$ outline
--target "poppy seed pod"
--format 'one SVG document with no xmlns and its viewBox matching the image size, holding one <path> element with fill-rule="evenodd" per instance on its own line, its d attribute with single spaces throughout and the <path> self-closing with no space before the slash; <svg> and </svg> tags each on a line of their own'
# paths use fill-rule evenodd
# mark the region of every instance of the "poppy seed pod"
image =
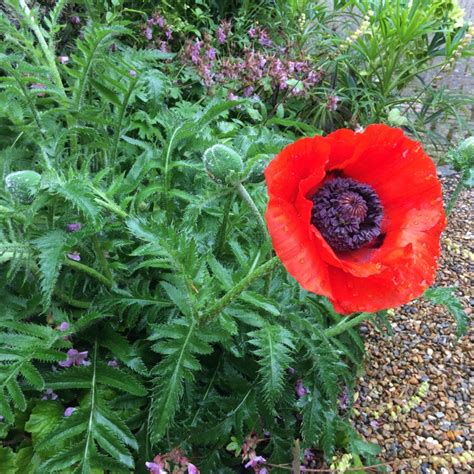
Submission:
<svg viewBox="0 0 474 474">
<path fill-rule="evenodd" d="M 243 162 L 241 156 L 231 148 L 227 146 L 219 144 L 216 144 L 206 150 L 203 156 L 204 167 L 207 173 L 212 179 L 220 184 L 234 184 L 240 180 L 241 175 L 243 168 Z"/>
<path fill-rule="evenodd" d="M 436 168 L 419 143 L 405 136 L 402 130 L 384 125 L 370 125 L 362 134 L 344 128 L 324 137 L 303 138 L 284 148 L 271 162 L 265 171 L 269 200 L 265 218 L 275 251 L 288 271 L 305 290 L 328 297 L 338 313 L 373 312 L 401 305 L 422 294 L 434 281 L 440 249 L 440 235 L 446 224 L 441 192 L 441 186 L 436 174 Z"/>
<path fill-rule="evenodd" d="M 19 201 L 26 204 L 32 201 L 33 197 L 38 191 L 41 179 L 41 175 L 32 170 L 24 170 L 20 171 L 14 172 L 6 176 L 5 181 L 6 187 L 9 193 Z"/>
<path fill-rule="evenodd" d="M 461 155 L 465 161 L 469 163 L 474 162 L 474 136 L 471 136 L 460 143 L 458 147 L 458 151 Z"/>
</svg>

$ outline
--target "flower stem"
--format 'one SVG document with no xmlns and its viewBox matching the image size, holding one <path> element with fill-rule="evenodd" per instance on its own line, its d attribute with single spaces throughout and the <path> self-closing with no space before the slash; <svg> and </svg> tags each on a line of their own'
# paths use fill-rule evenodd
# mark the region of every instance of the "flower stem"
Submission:
<svg viewBox="0 0 474 474">
<path fill-rule="evenodd" d="M 262 232 L 267 240 L 269 236 L 265 222 L 261 214 L 252 198 L 246 189 L 239 180 L 235 185 L 237 191 L 241 197 L 243 201 L 247 204 L 255 216 Z"/>
<path fill-rule="evenodd" d="M 104 276 L 110 280 L 111 281 L 113 280 L 112 271 L 111 273 L 110 267 L 106 258 L 105 257 L 104 252 L 101 247 L 98 239 L 97 236 L 93 236 L 92 240 L 95 252 L 98 258 L 104 273 Z"/>
<path fill-rule="evenodd" d="M 371 316 L 371 313 L 364 312 L 352 318 L 345 318 L 339 323 L 329 328 L 324 331 L 324 335 L 327 337 L 334 337 L 339 335 L 351 328 L 358 325 Z"/>
<path fill-rule="evenodd" d="M 216 256 L 219 256 L 222 252 L 226 241 L 227 229 L 229 218 L 230 211 L 234 198 L 235 193 L 231 192 L 226 202 L 223 214 L 223 220 L 219 229 L 218 234 L 216 241 L 215 247 L 216 251 Z"/>
<path fill-rule="evenodd" d="M 112 281 L 94 269 L 83 264 L 72 260 L 65 260 L 64 265 L 68 266 L 75 269 L 87 274 L 98 281 L 104 284 L 107 288 L 111 289 L 113 285 Z"/>
<path fill-rule="evenodd" d="M 73 307 L 83 309 L 87 309 L 91 307 L 91 305 L 89 302 L 78 300 L 57 289 L 55 289 L 54 293 L 56 297 L 57 297 L 64 302 Z"/>
<path fill-rule="evenodd" d="M 35 34 L 43 54 L 48 64 L 55 83 L 59 88 L 64 96 L 66 96 L 63 84 L 55 61 L 55 57 L 45 40 L 45 39 L 37 22 L 25 0 L 19 0 L 19 5 L 25 21 Z"/>
<path fill-rule="evenodd" d="M 138 81 L 139 77 L 138 76 L 133 80 L 132 80 L 120 107 L 119 117 L 117 122 L 113 140 L 112 150 L 111 154 L 112 162 L 114 165 L 117 157 L 118 147 L 121 135 L 123 119 L 131 96 L 134 89 Z"/>
<path fill-rule="evenodd" d="M 220 299 L 208 309 L 208 311 L 202 315 L 201 320 L 206 322 L 212 319 L 216 316 L 234 300 L 254 282 L 273 270 L 280 261 L 278 257 L 274 257 L 254 270 L 250 273 L 231 289 Z"/>
</svg>

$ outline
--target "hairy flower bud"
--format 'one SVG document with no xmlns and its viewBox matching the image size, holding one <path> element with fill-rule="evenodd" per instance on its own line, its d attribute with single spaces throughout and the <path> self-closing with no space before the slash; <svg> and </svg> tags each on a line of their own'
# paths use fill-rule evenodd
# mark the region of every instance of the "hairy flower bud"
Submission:
<svg viewBox="0 0 474 474">
<path fill-rule="evenodd" d="M 458 151 L 464 159 L 468 162 L 474 162 L 474 136 L 471 136 L 460 143 L 459 148 L 458 146 Z"/>
<path fill-rule="evenodd" d="M 207 173 L 212 179 L 221 184 L 227 183 L 231 184 L 237 182 L 240 178 L 243 168 L 243 162 L 241 156 L 231 148 L 227 146 L 219 144 L 216 144 L 205 151 L 203 158 L 204 165 Z"/>
<path fill-rule="evenodd" d="M 6 187 L 10 194 L 22 203 L 27 203 L 31 202 L 34 196 L 38 191 L 41 178 L 41 175 L 34 171 L 28 170 L 23 170 L 21 171 L 13 172 L 6 176 L 5 181 Z"/>
<path fill-rule="evenodd" d="M 388 123 L 396 127 L 400 127 L 408 124 L 408 119 L 404 116 L 402 114 L 399 108 L 394 108 L 392 109 L 391 109 L 388 115 Z"/>
</svg>

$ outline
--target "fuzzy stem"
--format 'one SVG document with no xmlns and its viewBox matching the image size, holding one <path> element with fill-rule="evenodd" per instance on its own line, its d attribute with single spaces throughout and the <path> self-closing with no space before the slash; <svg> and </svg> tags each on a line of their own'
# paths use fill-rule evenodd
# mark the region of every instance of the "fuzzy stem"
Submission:
<svg viewBox="0 0 474 474">
<path fill-rule="evenodd" d="M 104 273 L 105 277 L 112 281 L 113 279 L 112 273 L 110 269 L 110 267 L 106 258 L 105 259 L 104 251 L 102 250 L 98 239 L 97 236 L 93 236 L 92 240 L 94 248 L 95 251 L 100 263 Z"/>
<path fill-rule="evenodd" d="M 76 261 L 72 260 L 65 260 L 64 265 L 68 266 L 75 269 L 87 274 L 98 281 L 102 283 L 110 289 L 113 285 L 113 282 L 103 275 L 94 269 Z"/>
<path fill-rule="evenodd" d="M 201 321 L 206 322 L 212 319 L 216 316 L 234 300 L 239 297 L 241 293 L 247 289 L 253 282 L 261 278 L 273 270 L 280 261 L 278 257 L 274 257 L 250 273 L 231 289 L 225 295 L 209 308 L 207 312 L 201 316 Z"/>
<path fill-rule="evenodd" d="M 89 302 L 78 300 L 57 289 L 55 289 L 54 293 L 56 297 L 57 297 L 61 300 L 67 304 L 76 308 L 85 309 L 91 308 L 91 304 Z"/>
<path fill-rule="evenodd" d="M 255 216 L 262 232 L 262 233 L 266 239 L 269 239 L 269 236 L 265 222 L 261 214 L 252 198 L 246 189 L 239 180 L 235 185 L 236 189 L 244 202 L 247 204 Z"/>
<path fill-rule="evenodd" d="M 215 247 L 216 251 L 216 256 L 218 256 L 222 253 L 226 239 L 227 229 L 229 218 L 230 211 L 234 197 L 234 193 L 231 193 L 228 198 L 225 205 L 223 216 L 223 220 L 219 229 L 216 243 Z"/>
<path fill-rule="evenodd" d="M 371 316 L 371 313 L 364 312 L 352 318 L 346 318 L 336 325 L 329 328 L 324 331 L 324 335 L 327 337 L 334 337 L 339 335 L 351 328 L 358 325 Z"/>
<path fill-rule="evenodd" d="M 37 39 L 43 53 L 48 64 L 56 84 L 61 90 L 64 96 L 66 95 L 59 71 L 56 64 L 55 58 L 53 53 L 46 42 L 40 28 L 36 22 L 36 19 L 34 18 L 30 9 L 24 0 L 19 0 L 19 5 L 23 12 L 24 18 L 28 25 L 33 31 Z"/>
<path fill-rule="evenodd" d="M 112 160 L 112 164 L 114 165 L 117 157 L 118 147 L 121 135 L 123 119 L 132 93 L 138 81 L 138 76 L 132 81 L 131 81 L 130 85 L 124 98 L 119 114 L 118 122 L 116 128 L 113 139 L 112 151 L 111 156 Z"/>
</svg>

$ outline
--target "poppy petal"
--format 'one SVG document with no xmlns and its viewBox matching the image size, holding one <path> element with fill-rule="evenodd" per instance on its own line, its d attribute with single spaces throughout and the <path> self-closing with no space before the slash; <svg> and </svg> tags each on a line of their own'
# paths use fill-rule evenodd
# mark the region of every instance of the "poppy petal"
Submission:
<svg viewBox="0 0 474 474">
<path fill-rule="evenodd" d="M 320 257 L 315 247 L 311 241 L 308 224 L 300 219 L 294 207 L 290 203 L 278 198 L 271 198 L 265 216 L 275 251 L 291 275 L 308 291 L 327 296 L 331 296 L 328 274 L 327 265 Z"/>
<path fill-rule="evenodd" d="M 294 202 L 298 194 L 300 181 L 314 174 L 319 172 L 323 175 L 329 154 L 329 146 L 322 137 L 318 137 L 300 139 L 284 148 L 270 163 L 265 170 L 265 176 L 267 184 L 269 196 L 276 196 L 289 202 Z"/>
</svg>

